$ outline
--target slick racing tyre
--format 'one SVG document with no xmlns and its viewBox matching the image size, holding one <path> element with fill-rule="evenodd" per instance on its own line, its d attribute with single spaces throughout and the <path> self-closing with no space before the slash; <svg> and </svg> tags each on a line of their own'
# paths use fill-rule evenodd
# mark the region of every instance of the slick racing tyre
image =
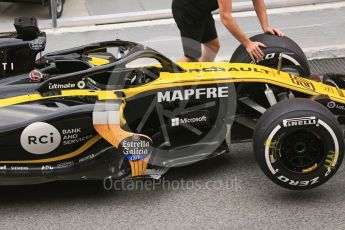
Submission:
<svg viewBox="0 0 345 230">
<path fill-rule="evenodd" d="M 256 64 L 276 69 L 278 68 L 279 58 L 281 54 L 282 59 L 282 63 L 281 70 L 287 72 L 291 73 L 298 76 L 305 77 L 310 77 L 310 68 L 306 57 L 304 53 L 300 47 L 293 41 L 289 38 L 285 36 L 283 37 L 279 37 L 275 35 L 266 34 L 262 34 L 249 38 L 253 41 L 261 42 L 267 46 L 262 49 L 265 55 L 263 60 Z M 237 48 L 232 57 L 230 61 L 232 63 L 253 63 L 253 61 L 243 45 L 242 45 Z"/>
<path fill-rule="evenodd" d="M 254 145 L 255 155 L 259 165 L 265 174 L 275 183 L 286 188 L 296 190 L 302 190 L 314 188 L 328 181 L 336 172 L 340 166 L 344 155 L 344 138 L 339 124 L 332 113 L 320 104 L 316 102 L 306 99 L 291 99 L 279 103 L 267 110 L 259 120 L 254 135 Z"/>
</svg>

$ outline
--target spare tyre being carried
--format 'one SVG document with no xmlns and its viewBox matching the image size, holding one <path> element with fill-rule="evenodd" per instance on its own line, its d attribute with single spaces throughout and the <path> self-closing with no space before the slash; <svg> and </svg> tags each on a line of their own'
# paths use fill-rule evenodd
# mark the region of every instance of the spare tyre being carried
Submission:
<svg viewBox="0 0 345 230">
<path fill-rule="evenodd" d="M 294 41 L 289 38 L 285 36 L 281 37 L 275 35 L 267 34 L 261 34 L 249 38 L 253 41 L 264 43 L 263 44 L 267 47 L 262 49 L 264 56 L 264 60 L 257 62 L 258 65 L 262 65 L 268 67 L 277 69 L 279 64 L 279 60 L 281 59 L 281 70 L 287 72 L 291 73 L 298 76 L 305 77 L 310 77 L 310 68 L 306 57 L 303 51 Z M 233 55 L 230 61 L 232 63 L 255 63 L 250 56 L 243 45 L 240 45 L 236 50 Z"/>
</svg>

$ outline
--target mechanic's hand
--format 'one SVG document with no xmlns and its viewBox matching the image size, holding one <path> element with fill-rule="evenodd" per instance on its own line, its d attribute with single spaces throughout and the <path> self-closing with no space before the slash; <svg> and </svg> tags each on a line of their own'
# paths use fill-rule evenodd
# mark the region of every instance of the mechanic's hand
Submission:
<svg viewBox="0 0 345 230">
<path fill-rule="evenodd" d="M 264 47 L 266 47 L 263 43 L 259 42 L 255 42 L 251 41 L 250 42 L 245 45 L 244 45 L 247 51 L 251 57 L 254 62 L 256 62 L 260 61 L 264 59 L 264 54 L 260 47 L 266 48 Z"/>
<path fill-rule="evenodd" d="M 267 33 L 274 35 L 280 36 L 280 37 L 284 36 L 284 33 L 280 30 L 276 28 L 266 27 L 265 29 L 264 27 L 264 32 Z"/>
</svg>

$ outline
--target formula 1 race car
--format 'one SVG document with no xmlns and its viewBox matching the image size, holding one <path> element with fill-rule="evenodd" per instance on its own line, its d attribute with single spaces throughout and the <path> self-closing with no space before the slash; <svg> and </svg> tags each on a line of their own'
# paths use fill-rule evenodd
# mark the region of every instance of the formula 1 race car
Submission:
<svg viewBox="0 0 345 230">
<path fill-rule="evenodd" d="M 31 19 L 16 20 L 17 33 L 0 35 L 0 59 L 2 70 L 0 74 L 0 175 L 2 185 L 40 183 L 59 180 L 96 179 L 110 178 L 115 179 L 145 177 L 158 178 L 173 167 L 183 166 L 229 152 L 229 143 L 253 142 L 257 161 L 264 173 L 275 183 L 289 189 L 308 189 L 321 185 L 332 177 L 340 166 L 344 156 L 345 92 L 345 82 L 341 75 L 311 76 L 307 60 L 301 49 L 289 38 L 263 34 L 252 39 L 266 43 L 265 60 L 255 64 L 241 46 L 234 54 L 231 63 L 175 63 L 153 49 L 131 42 L 118 40 L 93 44 L 47 54 L 36 60 L 36 55 L 45 50 L 46 38 Z"/>
</svg>

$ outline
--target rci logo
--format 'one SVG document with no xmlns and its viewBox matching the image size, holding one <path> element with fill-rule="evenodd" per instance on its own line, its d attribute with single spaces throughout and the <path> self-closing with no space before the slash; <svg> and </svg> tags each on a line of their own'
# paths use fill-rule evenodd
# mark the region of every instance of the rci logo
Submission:
<svg viewBox="0 0 345 230">
<path fill-rule="evenodd" d="M 22 133 L 20 141 L 22 146 L 27 152 L 38 155 L 45 154 L 49 153 L 53 151 L 60 145 L 61 141 L 61 136 L 58 130 L 53 126 L 47 123 L 41 122 L 36 122 L 26 127 Z"/>
</svg>

